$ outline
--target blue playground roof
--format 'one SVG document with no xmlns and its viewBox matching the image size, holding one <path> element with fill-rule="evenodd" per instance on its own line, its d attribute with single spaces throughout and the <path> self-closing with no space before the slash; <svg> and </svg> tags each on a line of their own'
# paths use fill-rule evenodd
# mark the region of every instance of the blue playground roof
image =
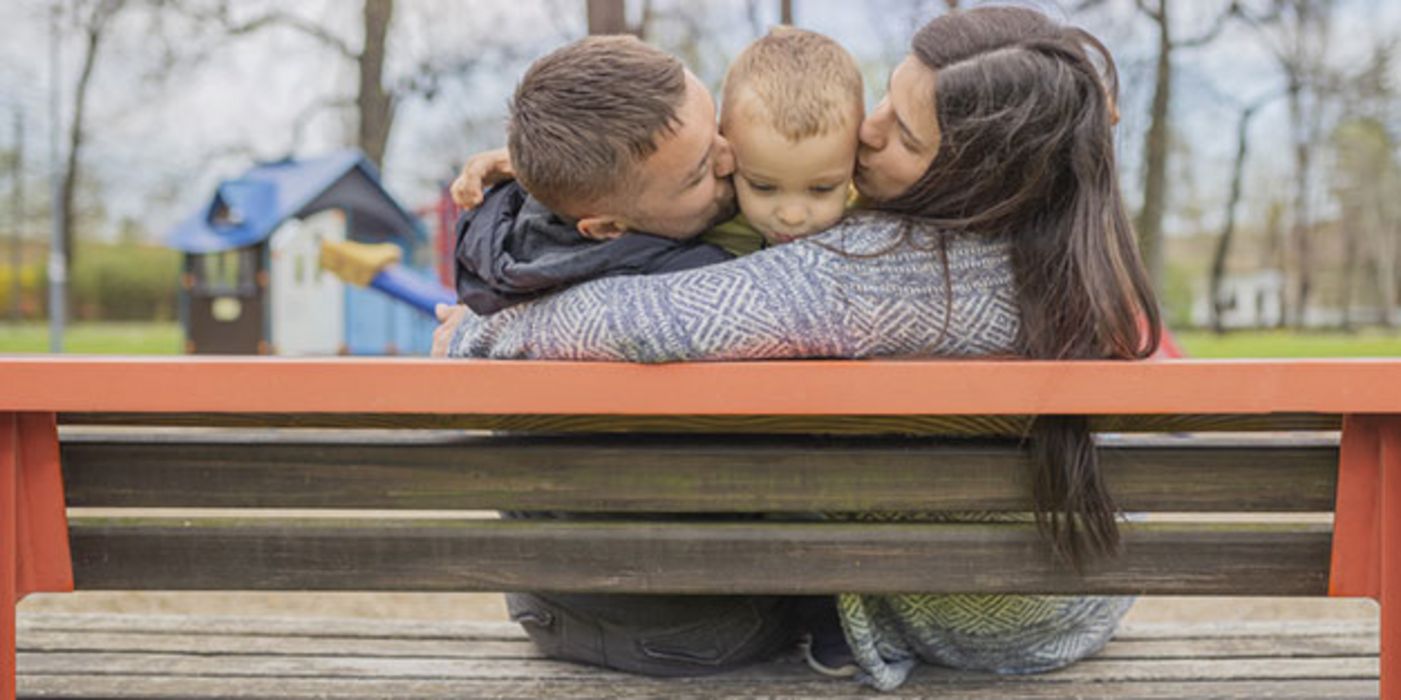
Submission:
<svg viewBox="0 0 1401 700">
<path fill-rule="evenodd" d="M 315 158 L 299 160 L 289 159 L 257 165 L 239 177 L 221 182 L 210 200 L 178 224 L 168 235 L 166 241 L 169 246 L 190 253 L 210 253 L 253 245 L 267 239 L 285 220 L 305 217 L 326 209 L 344 209 L 348 214 L 351 236 L 360 239 L 407 238 L 412 245 L 426 240 L 426 233 L 418 220 L 404 209 L 381 185 L 377 170 L 359 150 L 350 149 Z"/>
</svg>

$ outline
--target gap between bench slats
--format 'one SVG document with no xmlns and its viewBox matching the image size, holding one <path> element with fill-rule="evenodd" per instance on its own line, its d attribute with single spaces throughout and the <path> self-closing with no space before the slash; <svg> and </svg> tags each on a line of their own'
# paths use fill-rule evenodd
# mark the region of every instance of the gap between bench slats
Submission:
<svg viewBox="0 0 1401 700">
<path fill-rule="evenodd" d="M 447 433 L 382 435 L 361 440 L 352 435 L 298 436 L 295 431 L 177 431 L 123 435 L 97 429 L 63 429 L 62 460 L 69 505 L 81 507 L 179 507 L 477 509 L 655 512 L 792 512 L 813 511 L 1028 510 L 1030 487 L 1025 452 L 1012 443 L 961 443 L 930 439 L 792 438 L 663 436 L 522 437 L 472 436 Z M 1115 440 L 1101 451 L 1105 473 L 1119 506 L 1128 511 L 1237 511 L 1314 512 L 1333 509 L 1338 454 L 1336 440 L 1285 436 L 1237 443 L 1156 438 Z"/>
<path fill-rule="evenodd" d="M 1124 554 L 1091 567 L 1080 577 L 1052 559 L 1036 528 L 1027 525 L 749 522 L 745 523 L 380 520 L 193 518 L 73 518 L 70 531 L 78 589 L 143 590 L 389 590 L 456 591 L 563 590 L 601 592 L 748 593 L 911 592 L 1325 595 L 1332 528 L 1313 524 L 1193 523 L 1138 523 L 1124 526 Z"/>
</svg>

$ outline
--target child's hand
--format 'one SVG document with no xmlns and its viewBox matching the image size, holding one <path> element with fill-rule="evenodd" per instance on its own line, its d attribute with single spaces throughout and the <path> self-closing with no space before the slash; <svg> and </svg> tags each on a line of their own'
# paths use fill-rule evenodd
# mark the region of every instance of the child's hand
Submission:
<svg viewBox="0 0 1401 700">
<path fill-rule="evenodd" d="M 469 308 L 464 305 L 450 306 L 446 304 L 438 304 L 435 308 L 435 315 L 441 324 L 434 330 L 431 354 L 434 357 L 447 357 L 451 347 L 451 342 L 456 328 L 470 312 Z"/>
<path fill-rule="evenodd" d="M 482 203 L 485 188 L 514 178 L 515 174 L 507 149 L 502 148 L 477 154 L 471 157 L 463 167 L 458 177 L 452 184 L 450 189 L 452 198 L 458 206 L 468 210 Z"/>
</svg>

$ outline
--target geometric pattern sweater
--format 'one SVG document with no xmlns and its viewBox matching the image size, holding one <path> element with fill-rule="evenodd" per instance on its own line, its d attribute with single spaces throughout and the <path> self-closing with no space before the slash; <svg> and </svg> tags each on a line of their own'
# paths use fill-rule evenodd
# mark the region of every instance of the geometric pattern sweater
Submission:
<svg viewBox="0 0 1401 700">
<path fill-rule="evenodd" d="M 454 333 L 449 356 L 470 358 L 623 361 L 647 363 L 792 358 L 961 357 L 1014 355 L 1019 320 L 1008 240 L 977 235 L 939 232 L 915 220 L 859 211 L 826 232 L 724 263 L 675 273 L 598 279 L 485 317 L 468 315 Z M 988 595 L 841 595 L 838 602 L 844 629 L 866 683 L 880 689 L 898 688 L 917 661 L 1001 673 L 1032 673 L 1064 666 L 1099 650 L 1108 641 L 1130 601 L 1122 598 Z M 941 260 L 939 236 L 947 255 L 947 269 Z"/>
</svg>

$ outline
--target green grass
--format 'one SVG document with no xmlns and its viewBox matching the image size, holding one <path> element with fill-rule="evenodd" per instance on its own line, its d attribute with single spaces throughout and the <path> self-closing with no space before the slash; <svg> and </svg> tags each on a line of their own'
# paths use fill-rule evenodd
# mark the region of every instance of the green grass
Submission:
<svg viewBox="0 0 1401 700">
<path fill-rule="evenodd" d="M 1218 336 L 1207 331 L 1183 331 L 1174 332 L 1176 338 L 1191 358 L 1253 358 L 1358 357 L 1401 357 L 1401 334 L 1372 330 L 1349 335 L 1335 332 L 1295 333 L 1280 331 L 1240 331 Z M 77 354 L 167 355 L 182 353 L 182 330 L 176 322 L 85 322 L 70 325 L 65 334 L 65 352 Z M 48 328 L 45 322 L 0 323 L 0 353 L 48 353 Z"/>
<path fill-rule="evenodd" d="M 1360 331 L 1354 334 L 1335 332 L 1319 332 L 1293 333 L 1285 331 L 1251 331 L 1231 332 L 1219 336 L 1208 331 L 1183 331 L 1174 332 L 1174 336 L 1189 357 L 1202 359 L 1213 358 L 1317 358 L 1340 357 L 1401 357 L 1401 333 L 1390 333 L 1380 330 Z"/>
<path fill-rule="evenodd" d="M 79 322 L 66 327 L 64 337 L 64 352 L 75 354 L 158 355 L 172 355 L 183 353 L 183 331 L 177 322 Z M 47 353 L 49 349 L 48 326 L 46 322 L 0 322 L 0 353 Z"/>
</svg>

